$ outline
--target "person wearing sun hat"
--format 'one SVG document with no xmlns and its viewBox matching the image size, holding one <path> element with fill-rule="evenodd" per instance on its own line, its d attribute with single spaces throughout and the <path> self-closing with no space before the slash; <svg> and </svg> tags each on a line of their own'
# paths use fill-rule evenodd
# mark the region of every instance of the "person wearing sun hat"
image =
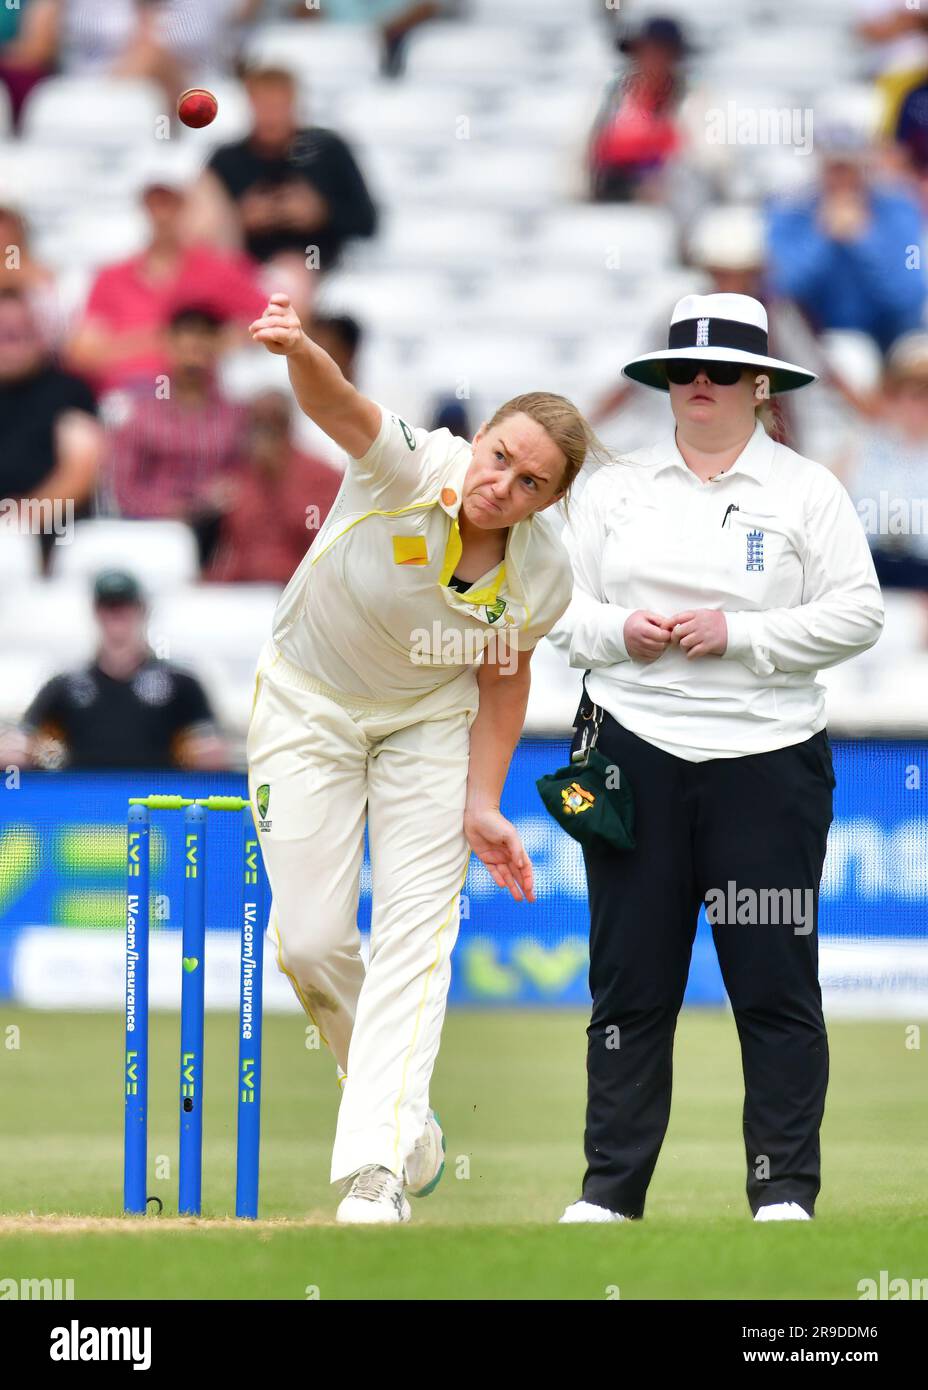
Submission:
<svg viewBox="0 0 928 1390">
<path fill-rule="evenodd" d="M 550 637 L 585 674 L 574 747 L 598 724 L 598 749 L 626 781 L 635 802 L 635 848 L 583 847 L 590 899 L 592 1016 L 588 1033 L 587 1166 L 580 1199 L 566 1208 L 562 1222 L 640 1219 L 670 1114 L 673 1033 L 685 988 L 699 909 L 704 902 L 740 1039 L 745 1088 L 744 1125 L 748 1202 L 756 1220 L 809 1219 L 820 1187 L 819 1133 L 828 1078 L 828 1049 L 817 969 L 817 905 L 835 784 L 818 673 L 874 644 L 882 627 L 882 600 L 862 525 L 844 488 L 827 469 L 769 438 L 755 413 L 768 394 L 799 390 L 815 381 L 814 372 L 769 355 L 765 309 L 749 295 L 686 295 L 673 311 L 667 347 L 628 361 L 625 376 L 668 394 L 677 427 L 658 443 L 598 469 L 572 508 L 563 536 L 574 568 L 574 598 Z"/>
</svg>

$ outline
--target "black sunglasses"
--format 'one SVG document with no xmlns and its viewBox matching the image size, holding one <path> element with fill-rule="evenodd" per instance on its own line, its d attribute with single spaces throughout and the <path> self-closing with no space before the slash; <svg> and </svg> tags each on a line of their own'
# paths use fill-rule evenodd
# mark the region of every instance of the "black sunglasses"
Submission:
<svg viewBox="0 0 928 1390">
<path fill-rule="evenodd" d="M 744 369 L 744 365 L 736 362 L 713 361 L 705 362 L 688 359 L 669 359 L 665 364 L 667 379 L 674 384 L 681 385 L 691 384 L 699 373 L 704 373 L 712 383 L 721 386 L 730 386 L 738 382 Z"/>
</svg>

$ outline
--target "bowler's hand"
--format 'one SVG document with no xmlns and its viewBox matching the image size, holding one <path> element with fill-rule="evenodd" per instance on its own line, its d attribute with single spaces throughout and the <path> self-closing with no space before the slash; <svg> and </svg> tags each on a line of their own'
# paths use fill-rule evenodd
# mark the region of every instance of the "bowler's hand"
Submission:
<svg viewBox="0 0 928 1390">
<path fill-rule="evenodd" d="M 497 810 L 489 809 L 464 813 L 464 831 L 472 850 L 485 865 L 497 885 L 508 889 L 516 901 L 535 901 L 532 865 L 516 828 Z"/>
<path fill-rule="evenodd" d="M 710 655 L 723 655 L 727 647 L 728 639 L 727 621 L 723 611 L 703 608 L 675 614 L 669 621 L 671 642 L 684 650 L 688 659 Z"/>
<path fill-rule="evenodd" d="M 254 341 L 263 343 L 270 352 L 279 355 L 290 355 L 302 345 L 304 336 L 300 320 L 290 302 L 289 296 L 283 293 L 271 294 L 268 304 L 261 317 L 249 325 L 249 331 Z"/>
</svg>

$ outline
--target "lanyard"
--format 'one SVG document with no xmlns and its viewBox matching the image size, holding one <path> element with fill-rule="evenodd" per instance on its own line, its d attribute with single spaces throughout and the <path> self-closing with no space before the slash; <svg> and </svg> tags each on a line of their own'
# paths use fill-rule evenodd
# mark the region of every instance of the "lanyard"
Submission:
<svg viewBox="0 0 928 1390">
<path fill-rule="evenodd" d="M 604 714 L 603 709 L 590 701 L 590 714 L 583 713 L 583 702 L 581 702 L 580 716 L 583 723 L 580 747 L 571 754 L 571 765 L 577 765 L 586 766 L 590 752 L 596 745 Z M 583 692 L 585 700 L 589 699 L 586 689 L 586 672 L 583 679 Z"/>
</svg>

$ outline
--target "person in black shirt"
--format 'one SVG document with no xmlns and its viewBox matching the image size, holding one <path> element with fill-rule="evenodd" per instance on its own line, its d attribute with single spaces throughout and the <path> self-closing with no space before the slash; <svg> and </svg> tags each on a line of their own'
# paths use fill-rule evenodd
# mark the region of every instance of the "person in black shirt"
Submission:
<svg viewBox="0 0 928 1390">
<path fill-rule="evenodd" d="M 4 750 L 3 760 L 21 765 L 66 766 L 70 769 L 172 768 L 221 769 L 229 766 L 226 744 L 216 733 L 210 704 L 197 678 L 154 656 L 146 639 L 146 607 L 136 579 L 122 571 L 108 570 L 96 577 L 94 603 L 101 639 L 95 659 L 87 667 L 53 677 L 37 694 L 23 717 L 19 734 L 20 747 Z"/>
<path fill-rule="evenodd" d="M 0 497 L 7 499 L 29 499 L 66 504 L 72 511 L 68 521 L 85 515 L 97 481 L 104 445 L 102 429 L 95 418 L 96 406 L 92 391 L 81 379 L 59 369 L 52 360 L 37 327 L 34 313 L 24 296 L 13 289 L 0 291 Z M 51 533 L 40 536 L 46 559 L 55 540 Z"/>
<path fill-rule="evenodd" d="M 353 237 L 371 237 L 376 230 L 377 214 L 362 175 L 347 144 L 335 132 L 319 127 L 298 127 L 294 77 L 284 69 L 260 69 L 247 74 L 244 79 L 254 116 L 253 131 L 242 141 L 220 147 L 211 158 L 200 187 L 200 230 L 215 242 L 228 237 L 230 200 L 241 226 L 246 250 L 262 263 L 283 253 L 297 253 L 304 262 L 316 247 L 319 261 L 308 268 L 329 271 L 336 263 L 345 241 Z"/>
</svg>

